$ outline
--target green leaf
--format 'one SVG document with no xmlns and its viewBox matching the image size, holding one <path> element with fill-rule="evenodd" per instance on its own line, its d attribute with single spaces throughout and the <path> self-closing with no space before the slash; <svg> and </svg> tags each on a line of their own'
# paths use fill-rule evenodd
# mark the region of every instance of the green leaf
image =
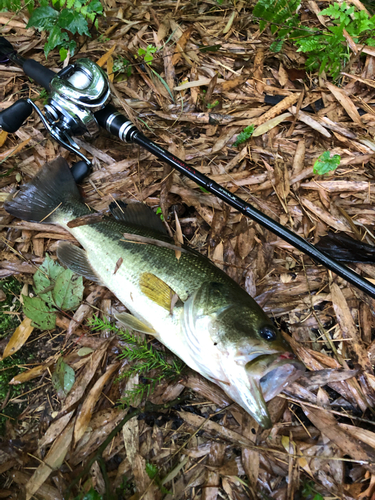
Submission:
<svg viewBox="0 0 375 500">
<path fill-rule="evenodd" d="M 219 104 L 219 100 L 217 100 L 212 103 L 207 103 L 207 108 L 210 109 L 214 108 L 215 107 Z"/>
<path fill-rule="evenodd" d="M 164 218 L 161 207 L 158 207 L 156 211 L 156 214 L 159 215 L 160 215 L 160 218 L 163 222 L 164 220 Z"/>
<path fill-rule="evenodd" d="M 103 11 L 103 7 L 100 1 L 98 0 L 92 0 L 87 6 L 87 11 L 88 13 L 101 14 Z"/>
<path fill-rule="evenodd" d="M 77 33 L 81 35 L 86 34 L 84 35 L 90 36 L 87 22 L 83 15 L 75 11 L 68 9 L 63 9 L 60 14 L 57 23 L 60 28 L 65 29 L 69 31 L 73 34 Z"/>
<path fill-rule="evenodd" d="M 159 78 L 161 82 L 164 86 L 169 94 L 173 102 L 174 102 L 173 94 L 172 93 L 169 87 L 169 86 L 165 80 L 152 68 L 150 68 L 153 73 Z M 145 56 L 145 61 L 147 62 L 146 58 Z M 152 59 L 151 60 L 154 58 L 151 56 Z"/>
<path fill-rule="evenodd" d="M 38 297 L 33 297 L 23 296 L 24 304 L 23 310 L 26 316 L 33 321 L 32 325 L 42 330 L 50 330 L 54 328 L 56 323 L 56 311 L 48 305 L 41 299 Z"/>
<path fill-rule="evenodd" d="M 53 28 L 57 21 L 59 14 L 56 10 L 49 6 L 41 7 L 34 10 L 31 16 L 27 25 L 27 28 L 34 27 L 40 31 L 45 30 L 50 30 Z"/>
<path fill-rule="evenodd" d="M 201 52 L 214 52 L 218 51 L 221 47 L 221 45 L 209 45 L 211 46 L 198 45 L 200 53 Z"/>
<path fill-rule="evenodd" d="M 153 60 L 154 59 L 152 55 L 150 54 L 146 54 L 144 57 L 144 61 L 147 63 L 151 63 Z"/>
<path fill-rule="evenodd" d="M 52 376 L 52 383 L 57 393 L 60 398 L 65 398 L 71 389 L 75 381 L 75 373 L 73 369 L 69 365 L 64 362 L 60 357 L 57 363 L 56 368 Z"/>
<path fill-rule="evenodd" d="M 47 254 L 45 259 L 34 275 L 34 288 L 35 292 L 39 297 L 50 305 L 54 305 L 54 300 L 52 294 L 52 290 L 55 285 L 56 280 L 60 274 L 64 271 L 64 268 L 52 259 Z"/>
<path fill-rule="evenodd" d="M 158 473 L 158 467 L 151 463 L 147 462 L 145 468 L 146 472 L 150 479 L 154 479 Z"/>
<path fill-rule="evenodd" d="M 48 41 L 45 45 L 44 48 L 45 56 L 47 57 L 50 51 L 57 47 L 57 46 L 62 45 L 65 41 L 69 41 L 69 38 L 67 33 L 61 31 L 61 28 L 58 26 L 54 26 L 50 32 L 48 39 Z"/>
<path fill-rule="evenodd" d="M 284 43 L 284 39 L 278 39 L 271 43 L 270 47 L 270 51 L 276 53 L 280 52 L 282 48 Z"/>
<path fill-rule="evenodd" d="M 64 310 L 69 310 L 76 309 L 79 305 L 82 299 L 84 287 L 83 286 L 83 278 L 73 273 L 70 269 L 66 269 L 57 277 L 54 288 L 52 293 L 54 301 L 57 307 Z"/>
<path fill-rule="evenodd" d="M 331 157 L 329 151 L 325 151 L 318 159 L 314 164 L 313 171 L 314 174 L 322 175 L 334 170 L 339 166 L 341 158 L 340 155 L 334 155 Z"/>
<path fill-rule="evenodd" d="M 238 135 L 236 140 L 233 146 L 236 147 L 241 144 L 245 142 L 250 138 L 254 131 L 254 125 L 251 125 L 247 127 Z"/>
<path fill-rule="evenodd" d="M 71 57 L 72 56 L 73 56 L 75 52 L 76 46 L 77 45 L 75 41 L 76 40 L 70 40 L 68 44 L 67 45 L 68 50 L 69 49 Z"/>
<path fill-rule="evenodd" d="M 59 52 L 60 56 L 60 61 L 63 62 L 66 58 L 68 54 L 68 50 L 65 48 L 60 48 Z"/>
</svg>

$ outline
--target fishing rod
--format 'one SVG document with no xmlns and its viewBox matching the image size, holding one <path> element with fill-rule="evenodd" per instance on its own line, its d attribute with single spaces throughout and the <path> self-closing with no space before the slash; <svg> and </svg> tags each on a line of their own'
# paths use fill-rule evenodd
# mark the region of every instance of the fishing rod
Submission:
<svg viewBox="0 0 375 500">
<path fill-rule="evenodd" d="M 21 99 L 0 113 L 0 127 L 11 133 L 17 131 L 31 114 L 34 109 L 45 127 L 53 138 L 65 148 L 77 155 L 81 159 L 71 166 L 71 170 L 76 182 L 81 182 L 91 171 L 91 162 L 80 150 L 79 146 L 73 140 L 72 135 L 83 135 L 87 137 L 96 137 L 101 127 L 124 142 L 138 144 L 201 186 L 247 217 L 253 220 L 362 291 L 375 299 L 375 286 L 352 270 L 336 261 L 292 231 L 275 221 L 242 199 L 149 139 L 124 115 L 109 103 L 111 95 L 107 75 L 99 66 L 89 59 L 80 59 L 56 73 L 32 59 L 26 59 L 20 56 L 5 38 L 0 37 L 0 55 L 4 62 L 8 60 L 21 67 L 25 73 L 48 91 L 48 100 L 43 112 L 29 99 Z"/>
</svg>

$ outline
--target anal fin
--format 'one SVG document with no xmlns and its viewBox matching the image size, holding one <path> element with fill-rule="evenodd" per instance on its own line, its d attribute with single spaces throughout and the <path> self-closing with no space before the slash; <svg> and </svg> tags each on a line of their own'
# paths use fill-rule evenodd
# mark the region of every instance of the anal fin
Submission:
<svg viewBox="0 0 375 500">
<path fill-rule="evenodd" d="M 151 327 L 147 325 L 143 322 L 134 316 L 130 314 L 126 313 L 117 313 L 113 316 L 120 322 L 133 330 L 147 334 L 156 335 L 157 332 Z"/>
<path fill-rule="evenodd" d="M 81 275 L 94 282 L 99 283 L 101 282 L 88 260 L 86 252 L 71 243 L 67 242 L 60 242 L 57 249 L 57 256 L 60 261 L 67 267 L 72 270 L 75 274 Z"/>
</svg>

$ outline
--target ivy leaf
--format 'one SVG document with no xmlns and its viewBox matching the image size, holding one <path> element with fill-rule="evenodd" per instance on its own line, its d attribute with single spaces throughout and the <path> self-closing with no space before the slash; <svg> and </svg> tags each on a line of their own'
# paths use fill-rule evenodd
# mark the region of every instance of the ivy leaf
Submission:
<svg viewBox="0 0 375 500">
<path fill-rule="evenodd" d="M 329 151 L 325 151 L 318 159 L 314 164 L 313 171 L 314 174 L 322 175 L 334 170 L 339 166 L 341 158 L 340 155 L 334 155 L 331 157 Z"/>
<path fill-rule="evenodd" d="M 46 6 L 35 9 L 32 14 L 27 25 L 27 28 L 34 27 L 40 31 L 45 30 L 51 30 L 56 23 L 59 14 L 56 10 L 49 6 Z"/>
<path fill-rule="evenodd" d="M 56 311 L 42 300 L 38 297 L 33 297 L 23 296 L 24 304 L 23 310 L 26 316 L 33 321 L 32 325 L 42 330 L 50 330 L 54 328 L 56 323 Z"/>
<path fill-rule="evenodd" d="M 48 38 L 48 42 L 45 44 L 44 49 L 45 54 L 46 58 L 51 50 L 52 50 L 56 47 L 63 44 L 65 42 L 69 41 L 69 38 L 67 33 L 61 31 L 61 30 L 60 26 L 55 25 L 50 31 L 49 37 Z"/>
<path fill-rule="evenodd" d="M 81 301 L 84 289 L 82 276 L 75 275 L 70 269 L 66 269 L 56 278 L 55 286 L 52 293 L 54 302 L 58 308 L 65 310 L 69 310 L 77 308 Z"/>
<path fill-rule="evenodd" d="M 64 362 L 62 358 L 59 358 L 56 367 L 55 371 L 52 376 L 52 383 L 56 391 L 59 398 L 64 399 L 67 395 L 71 389 L 74 383 L 75 379 L 75 373 L 73 369 L 69 365 Z"/>
<path fill-rule="evenodd" d="M 86 34 L 84 35 L 90 36 L 86 19 L 79 13 L 75 11 L 68 9 L 63 9 L 60 14 L 57 23 L 60 28 L 65 29 L 69 31 L 73 34 L 77 33 L 81 35 Z"/>
</svg>

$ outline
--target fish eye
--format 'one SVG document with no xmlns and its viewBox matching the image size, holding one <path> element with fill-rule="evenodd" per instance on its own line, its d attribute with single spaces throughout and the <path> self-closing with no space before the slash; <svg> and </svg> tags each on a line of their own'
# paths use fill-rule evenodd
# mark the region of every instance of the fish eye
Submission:
<svg viewBox="0 0 375 500">
<path fill-rule="evenodd" d="M 276 330 L 269 326 L 264 326 L 259 330 L 259 334 L 264 340 L 271 341 L 276 340 L 277 336 Z"/>
</svg>

